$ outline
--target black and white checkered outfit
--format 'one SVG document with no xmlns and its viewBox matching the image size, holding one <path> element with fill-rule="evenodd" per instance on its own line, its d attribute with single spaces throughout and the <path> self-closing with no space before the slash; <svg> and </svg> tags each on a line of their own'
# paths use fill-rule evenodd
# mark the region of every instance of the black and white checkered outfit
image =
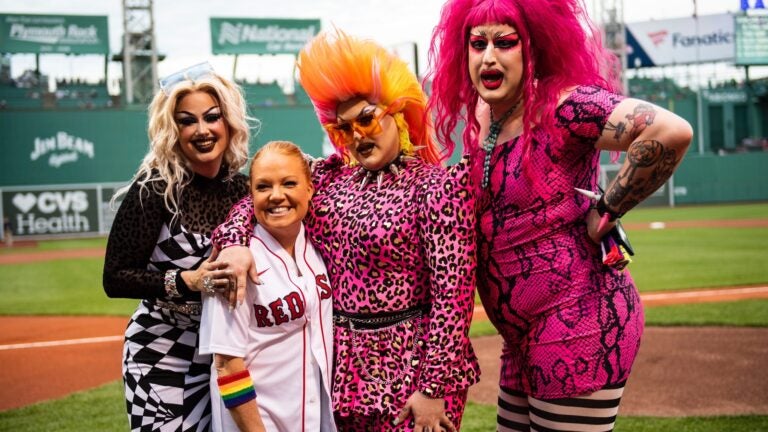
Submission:
<svg viewBox="0 0 768 432">
<path fill-rule="evenodd" d="M 242 175 L 226 182 L 221 175 L 213 180 L 195 176 L 181 194 L 180 215 L 175 221 L 165 207 L 160 193 L 165 185 L 159 182 L 142 191 L 137 184 L 133 184 L 117 213 L 110 235 L 104 267 L 104 288 L 110 297 L 142 298 L 127 327 L 123 355 L 123 374 L 129 423 L 132 431 L 210 431 L 211 405 L 209 391 L 211 356 L 198 354 L 198 338 L 201 303 L 199 293 L 189 291 L 180 276 L 176 278 L 178 291 L 183 295 L 178 298 L 170 298 L 165 291 L 164 276 L 167 270 L 197 268 L 210 253 L 210 233 L 224 219 L 230 207 L 247 192 L 247 179 Z"/>
</svg>

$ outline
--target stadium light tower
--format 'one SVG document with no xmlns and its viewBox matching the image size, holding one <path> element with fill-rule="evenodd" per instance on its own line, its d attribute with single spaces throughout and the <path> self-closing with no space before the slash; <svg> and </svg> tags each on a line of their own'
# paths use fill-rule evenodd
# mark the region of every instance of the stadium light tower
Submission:
<svg viewBox="0 0 768 432">
<path fill-rule="evenodd" d="M 624 19 L 623 0 L 596 0 L 594 4 L 595 8 L 594 20 L 600 25 L 603 30 L 603 42 L 605 47 L 613 52 L 621 61 L 623 87 L 626 94 L 627 86 L 626 74 L 627 64 L 627 52 L 625 36 L 625 26 Z"/>
<path fill-rule="evenodd" d="M 145 104 L 150 102 L 153 95 L 158 90 L 158 78 L 157 71 L 158 55 L 154 29 L 153 6 L 153 0 L 123 0 L 124 33 L 122 59 L 123 65 L 124 88 L 127 104 L 137 103 Z"/>
</svg>

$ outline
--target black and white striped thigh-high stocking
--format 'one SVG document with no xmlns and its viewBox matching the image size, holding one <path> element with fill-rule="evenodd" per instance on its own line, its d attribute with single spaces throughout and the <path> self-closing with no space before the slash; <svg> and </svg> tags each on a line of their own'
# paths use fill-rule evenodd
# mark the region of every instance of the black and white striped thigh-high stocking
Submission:
<svg viewBox="0 0 768 432">
<path fill-rule="evenodd" d="M 497 418 L 498 432 L 609 432 L 613 430 L 624 388 L 624 383 L 604 388 L 589 395 L 569 398 L 543 400 L 527 396 L 523 393 L 507 389 L 500 389 Z"/>
</svg>

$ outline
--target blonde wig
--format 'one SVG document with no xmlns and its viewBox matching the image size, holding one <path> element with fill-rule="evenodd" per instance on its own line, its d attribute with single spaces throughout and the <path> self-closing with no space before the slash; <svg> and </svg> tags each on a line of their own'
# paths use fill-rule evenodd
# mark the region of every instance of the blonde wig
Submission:
<svg viewBox="0 0 768 432">
<path fill-rule="evenodd" d="M 427 98 L 417 78 L 410 70 L 405 62 L 374 42 L 350 36 L 338 29 L 332 33 L 324 32 L 318 35 L 301 50 L 298 60 L 299 81 L 313 103 L 319 121 L 322 125 L 337 123 L 336 109 L 340 103 L 360 96 L 369 102 L 389 109 L 398 127 L 401 151 L 406 154 L 417 154 L 429 163 L 437 164 L 448 156 L 441 153 L 434 140 L 432 123 L 426 108 Z M 343 144 L 334 142 L 335 149 L 349 162 L 350 158 Z"/>
<path fill-rule="evenodd" d="M 183 188 L 192 180 L 192 172 L 186 158 L 179 147 L 179 128 L 174 115 L 179 101 L 185 96 L 193 92 L 200 91 L 208 93 L 219 103 L 223 118 L 229 128 L 230 141 L 224 153 L 223 163 L 227 168 L 226 179 L 232 178 L 247 163 L 250 129 L 258 126 L 258 121 L 247 115 L 247 107 L 239 85 L 213 72 L 194 80 L 185 80 L 172 87 L 167 94 L 163 91 L 157 92 L 149 106 L 149 123 L 148 132 L 150 147 L 131 182 L 138 181 L 142 188 L 146 188 L 149 182 L 165 181 L 165 188 L 162 192 L 166 208 L 177 218 L 179 210 L 179 201 Z M 117 191 L 113 200 L 126 192 L 130 185 Z"/>
</svg>

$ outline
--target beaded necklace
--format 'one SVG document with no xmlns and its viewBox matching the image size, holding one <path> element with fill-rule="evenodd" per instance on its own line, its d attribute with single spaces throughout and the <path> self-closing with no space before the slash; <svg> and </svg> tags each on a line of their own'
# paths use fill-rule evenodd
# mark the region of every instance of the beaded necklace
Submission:
<svg viewBox="0 0 768 432">
<path fill-rule="evenodd" d="M 493 120 L 494 115 L 492 107 L 490 110 L 490 114 L 491 122 L 488 135 L 483 142 L 481 147 L 485 152 L 483 167 L 482 189 L 488 186 L 490 175 L 490 161 L 492 151 L 496 144 L 499 135 L 502 129 L 504 123 L 518 107 L 521 103 L 521 99 L 507 111 L 497 120 Z"/>
</svg>

